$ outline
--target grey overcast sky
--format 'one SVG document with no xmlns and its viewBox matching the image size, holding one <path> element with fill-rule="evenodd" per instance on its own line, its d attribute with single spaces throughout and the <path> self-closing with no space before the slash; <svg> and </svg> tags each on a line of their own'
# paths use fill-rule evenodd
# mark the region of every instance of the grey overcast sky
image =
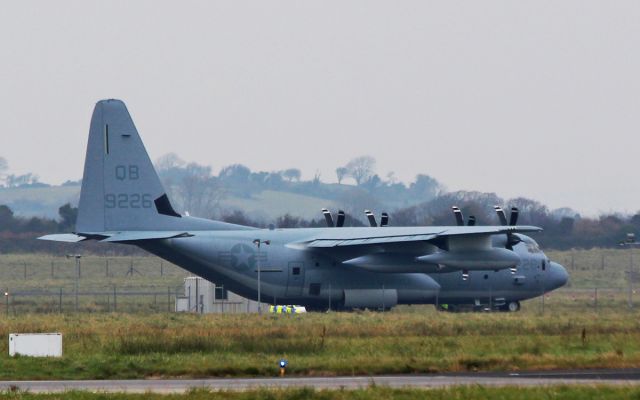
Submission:
<svg viewBox="0 0 640 400">
<path fill-rule="evenodd" d="M 504 197 L 525 195 L 553 207 L 570 206 L 588 215 L 612 210 L 631 212 L 640 209 L 638 161 L 640 116 L 640 1 L 298 1 L 82 1 L 4 1 L 0 14 L 0 155 L 8 160 L 13 173 L 35 172 L 47 183 L 81 178 L 90 115 L 97 99 L 118 98 L 126 102 L 152 159 L 173 151 L 186 160 L 211 165 L 215 171 L 227 164 L 242 163 L 257 171 L 299 167 L 308 178 L 318 170 L 325 181 L 335 181 L 335 168 L 360 155 L 374 155 L 381 177 L 390 171 L 407 183 L 418 173 L 431 174 L 452 189 L 492 191 Z"/>
</svg>

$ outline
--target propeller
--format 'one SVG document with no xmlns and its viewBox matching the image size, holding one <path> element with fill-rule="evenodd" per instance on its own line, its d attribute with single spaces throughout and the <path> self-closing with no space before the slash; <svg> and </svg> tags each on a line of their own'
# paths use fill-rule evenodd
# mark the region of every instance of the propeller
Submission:
<svg viewBox="0 0 640 400">
<path fill-rule="evenodd" d="M 456 223 L 459 226 L 464 226 L 464 218 L 462 213 L 460 209 L 456 206 L 452 206 L 452 209 L 455 217 Z"/>
<path fill-rule="evenodd" d="M 339 210 L 337 216 L 336 228 L 337 227 L 343 227 L 345 222 L 345 213 L 343 210 Z"/>
<path fill-rule="evenodd" d="M 453 206 L 452 209 L 456 220 L 456 224 L 459 226 L 464 226 L 464 217 L 461 211 L 458 206 Z M 475 226 L 476 222 L 476 217 L 474 216 L 470 216 L 468 220 L 467 226 Z"/>
<path fill-rule="evenodd" d="M 511 210 L 510 218 L 509 223 L 510 226 L 516 226 L 519 214 L 519 211 L 517 207 L 512 207 Z"/>
<path fill-rule="evenodd" d="M 497 214 L 500 221 L 501 225 L 506 226 L 516 226 L 519 214 L 519 211 L 517 207 L 512 207 L 508 222 L 504 211 L 501 207 L 496 205 L 494 208 Z M 507 242 L 505 248 L 513 251 L 513 246 L 521 242 L 520 238 L 512 233 L 507 233 Z M 515 266 L 510 268 L 511 274 L 517 274 L 517 267 Z"/>
<path fill-rule="evenodd" d="M 509 225 L 510 226 L 516 226 L 518 221 L 519 211 L 517 207 L 512 207 L 508 222 L 505 213 L 502 207 L 496 205 L 494 208 L 498 216 L 501 225 L 505 226 Z"/>
<path fill-rule="evenodd" d="M 368 220 L 371 227 L 376 227 L 378 226 L 374 215 L 370 210 L 365 210 L 365 214 Z"/>
<path fill-rule="evenodd" d="M 385 212 L 384 211 L 381 215 L 381 219 L 380 224 L 381 227 L 385 227 L 388 226 L 389 222 L 389 214 Z"/>
<path fill-rule="evenodd" d="M 500 221 L 500 225 L 504 226 L 508 225 L 507 219 L 503 209 L 502 208 L 502 207 L 496 205 L 494 208 L 497 214 Z"/>
<path fill-rule="evenodd" d="M 464 281 L 468 280 L 469 276 L 469 271 L 467 270 L 462 270 L 462 280 Z"/>
<path fill-rule="evenodd" d="M 333 227 L 335 226 L 331 212 L 327 209 L 326 208 L 322 208 L 322 212 L 325 218 L 326 223 L 328 227 Z"/>
</svg>

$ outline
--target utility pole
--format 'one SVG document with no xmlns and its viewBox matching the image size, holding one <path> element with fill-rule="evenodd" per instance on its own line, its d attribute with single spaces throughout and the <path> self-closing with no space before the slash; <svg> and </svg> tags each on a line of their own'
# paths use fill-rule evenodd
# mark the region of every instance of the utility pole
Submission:
<svg viewBox="0 0 640 400">
<path fill-rule="evenodd" d="M 68 254 L 65 256 L 69 259 L 70 258 L 74 258 L 75 260 L 76 271 L 75 288 L 75 311 L 78 312 L 78 298 L 79 284 L 79 280 L 81 277 L 81 265 L 80 260 L 82 256 L 83 255 L 77 254 Z"/>
<path fill-rule="evenodd" d="M 633 248 L 629 246 L 629 250 L 630 256 L 629 258 L 630 262 L 628 276 L 629 289 L 628 296 L 628 304 L 629 308 L 633 308 L 633 301 L 632 297 L 633 289 Z"/>
<path fill-rule="evenodd" d="M 261 302 L 261 263 L 260 250 L 261 244 L 270 245 L 270 240 L 254 239 L 253 244 L 257 246 L 256 263 L 257 269 L 258 291 L 258 313 L 262 315 Z"/>
<path fill-rule="evenodd" d="M 628 283 L 628 306 L 630 309 L 633 308 L 633 297 L 632 299 L 633 291 L 634 268 L 633 251 L 633 247 L 640 245 L 640 243 L 636 242 L 635 235 L 634 233 L 627 233 L 625 241 L 621 242 L 619 246 L 627 246 L 629 249 L 629 269 L 627 273 Z"/>
</svg>

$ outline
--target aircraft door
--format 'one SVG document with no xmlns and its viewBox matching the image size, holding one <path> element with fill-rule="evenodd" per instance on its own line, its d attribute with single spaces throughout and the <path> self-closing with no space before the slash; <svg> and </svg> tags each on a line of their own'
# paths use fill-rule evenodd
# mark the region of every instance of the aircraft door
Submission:
<svg viewBox="0 0 640 400">
<path fill-rule="evenodd" d="M 286 296 L 289 297 L 301 296 L 303 291 L 304 283 L 304 275 L 305 271 L 303 262 L 288 262 L 288 276 L 287 283 Z"/>
</svg>

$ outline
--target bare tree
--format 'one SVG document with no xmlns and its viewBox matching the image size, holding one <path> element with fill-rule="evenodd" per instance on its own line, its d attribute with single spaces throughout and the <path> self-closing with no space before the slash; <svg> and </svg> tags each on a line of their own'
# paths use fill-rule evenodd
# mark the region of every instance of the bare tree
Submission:
<svg viewBox="0 0 640 400">
<path fill-rule="evenodd" d="M 348 175 L 353 178 L 358 186 L 359 186 L 373 176 L 375 171 L 375 167 L 376 161 L 373 157 L 369 156 L 361 156 L 351 160 L 345 167 L 348 171 Z"/>
<path fill-rule="evenodd" d="M 299 181 L 301 177 L 301 171 L 298 169 L 294 168 L 290 168 L 282 172 L 282 176 L 290 182 L 294 181 Z"/>
<path fill-rule="evenodd" d="M 185 162 L 175 153 L 171 152 L 159 157 L 156 161 L 155 164 L 156 169 L 160 172 L 167 171 L 173 168 L 179 168 L 184 166 Z"/>
<path fill-rule="evenodd" d="M 339 185 L 342 181 L 348 174 L 348 171 L 346 167 L 339 167 L 335 170 Z"/>
<path fill-rule="evenodd" d="M 186 173 L 182 180 L 178 184 L 177 190 L 182 208 L 192 214 L 203 217 L 212 217 L 220 207 L 220 205 L 225 195 L 225 191 L 216 178 L 211 175 L 211 168 L 207 166 L 202 166 L 195 163 L 190 163 L 185 167 Z"/>
<path fill-rule="evenodd" d="M 5 158 L 1 157 L 0 158 L 0 182 L 4 182 L 6 178 L 6 173 L 8 169 L 8 163 Z"/>
</svg>

